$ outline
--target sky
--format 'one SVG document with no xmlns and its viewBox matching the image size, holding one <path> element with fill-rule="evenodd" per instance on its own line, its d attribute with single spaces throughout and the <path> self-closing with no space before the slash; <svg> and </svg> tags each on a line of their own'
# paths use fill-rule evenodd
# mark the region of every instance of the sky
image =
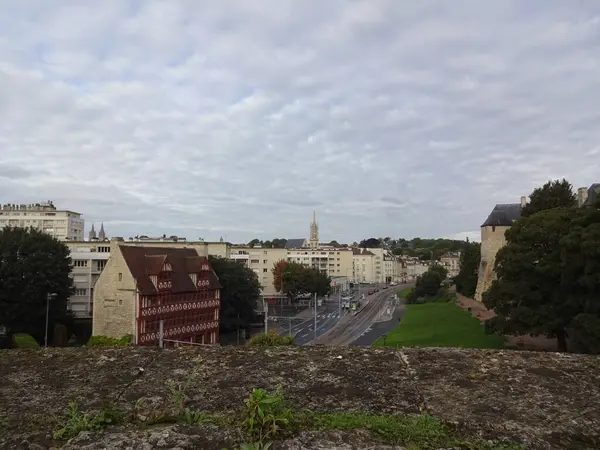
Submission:
<svg viewBox="0 0 600 450">
<path fill-rule="evenodd" d="M 577 188 L 600 180 L 600 4 L 597 0 L 433 1 L 368 0 L 140 1 L 0 0 L 0 203 L 54 202 L 57 207 L 83 213 L 88 228 L 103 221 L 108 236 L 172 235 L 237 242 L 259 239 L 308 237 L 311 214 L 316 210 L 322 241 L 352 242 L 371 237 L 479 237 L 479 227 L 496 203 L 514 203 L 548 180 L 565 177 Z"/>
</svg>

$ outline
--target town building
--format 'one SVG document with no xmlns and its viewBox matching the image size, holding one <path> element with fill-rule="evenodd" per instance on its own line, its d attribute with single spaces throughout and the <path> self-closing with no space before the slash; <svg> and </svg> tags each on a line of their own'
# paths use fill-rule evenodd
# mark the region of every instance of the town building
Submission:
<svg viewBox="0 0 600 450">
<path fill-rule="evenodd" d="M 200 255 L 192 248 L 182 248 L 124 245 L 124 241 L 116 240 L 111 241 L 110 257 L 95 286 L 93 297 L 93 335 L 101 335 L 118 338 L 131 333 L 137 345 L 159 345 L 159 322 L 163 321 L 165 345 L 169 346 L 179 343 L 217 344 L 219 340 L 220 283 L 206 257 Z"/>
<path fill-rule="evenodd" d="M 287 261 L 299 263 L 312 268 L 317 269 L 323 273 L 327 274 L 330 278 L 343 277 L 350 277 L 353 267 L 352 250 L 347 248 L 327 248 L 318 246 L 303 249 L 287 250 Z"/>
<path fill-rule="evenodd" d="M 444 254 L 440 257 L 440 261 L 441 265 L 445 267 L 448 271 L 448 276 L 451 278 L 457 276 L 460 270 L 460 263 L 461 251 L 457 252 L 448 252 Z"/>
<path fill-rule="evenodd" d="M 111 245 L 109 241 L 95 241 L 65 242 L 69 249 L 72 262 L 72 270 L 71 275 L 73 279 L 75 290 L 74 295 L 68 300 L 68 307 L 76 318 L 91 318 L 93 310 L 93 301 L 94 287 L 110 256 Z"/>
<path fill-rule="evenodd" d="M 34 228 L 50 235 L 61 241 L 83 241 L 84 235 L 84 220 L 81 214 L 68 210 L 60 210 L 56 208 L 52 201 L 33 204 L 4 204 L 0 210 L 0 228 L 9 227 Z"/>
<path fill-rule="evenodd" d="M 375 277 L 375 255 L 369 250 L 362 248 L 352 248 L 353 258 L 352 263 L 353 261 L 352 281 L 356 283 L 374 283 Z"/>
<path fill-rule="evenodd" d="M 492 282 L 495 278 L 494 268 L 495 258 L 498 251 L 506 244 L 505 233 L 521 215 L 521 210 L 527 203 L 527 197 L 522 195 L 520 203 L 506 204 L 497 204 L 481 226 L 481 255 L 475 299 L 481 302 L 483 294 L 490 288 Z M 600 183 L 595 183 L 588 187 L 582 187 L 577 190 L 577 206 L 582 207 L 592 205 L 600 194 Z"/>
<path fill-rule="evenodd" d="M 261 295 L 265 298 L 278 296 L 278 292 L 275 288 L 272 270 L 275 264 L 282 260 L 286 260 L 288 256 L 288 251 L 283 248 L 263 248 L 259 246 L 253 247 L 235 247 L 230 249 L 229 258 L 241 263 L 255 272 L 261 286 Z"/>
</svg>

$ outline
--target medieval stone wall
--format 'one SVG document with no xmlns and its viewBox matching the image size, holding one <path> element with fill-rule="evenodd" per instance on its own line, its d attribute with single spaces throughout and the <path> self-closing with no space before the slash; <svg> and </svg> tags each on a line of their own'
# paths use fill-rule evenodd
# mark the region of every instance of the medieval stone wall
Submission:
<svg viewBox="0 0 600 450">
<path fill-rule="evenodd" d="M 482 294 L 489 289 L 495 276 L 493 269 L 497 252 L 501 248 L 506 244 L 505 233 L 510 227 L 506 226 L 487 226 L 481 228 L 481 258 L 478 275 L 478 281 L 475 296 L 476 301 L 482 301 Z"/>
</svg>

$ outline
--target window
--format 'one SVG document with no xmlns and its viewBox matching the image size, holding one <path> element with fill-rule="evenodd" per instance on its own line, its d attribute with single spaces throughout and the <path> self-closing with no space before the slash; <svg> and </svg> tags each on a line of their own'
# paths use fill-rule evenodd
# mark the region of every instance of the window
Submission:
<svg viewBox="0 0 600 450">
<path fill-rule="evenodd" d="M 253 264 L 257 264 L 261 261 L 257 259 L 256 259 L 252 259 L 250 262 Z"/>
<path fill-rule="evenodd" d="M 85 296 L 87 293 L 87 289 L 85 288 L 76 288 L 75 291 L 75 295 L 78 296 Z"/>
<path fill-rule="evenodd" d="M 118 281 L 122 281 L 122 273 L 118 273 Z"/>
<path fill-rule="evenodd" d="M 263 273 L 268 273 L 268 269 L 267 268 L 263 268 Z"/>
<path fill-rule="evenodd" d="M 97 251 L 100 252 L 105 253 L 109 253 L 110 251 L 110 246 L 99 246 Z"/>
<path fill-rule="evenodd" d="M 97 261 L 97 268 L 100 272 L 101 271 L 105 268 L 107 261 L 105 260 L 101 260 Z"/>
<path fill-rule="evenodd" d="M 73 266 L 76 267 L 88 267 L 88 261 L 86 260 L 73 260 Z"/>
<path fill-rule="evenodd" d="M 263 264 L 268 264 L 268 260 L 264 259 L 266 260 L 263 260 Z"/>
</svg>

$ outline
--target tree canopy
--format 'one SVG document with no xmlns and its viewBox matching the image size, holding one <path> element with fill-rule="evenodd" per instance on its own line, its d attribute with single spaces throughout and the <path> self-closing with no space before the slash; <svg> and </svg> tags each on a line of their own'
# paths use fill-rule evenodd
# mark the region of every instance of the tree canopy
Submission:
<svg viewBox="0 0 600 450">
<path fill-rule="evenodd" d="M 331 281 L 330 277 L 316 269 L 305 266 L 299 263 L 282 260 L 274 264 L 272 271 L 274 285 L 277 290 L 286 294 L 293 303 L 300 297 L 307 294 L 316 294 L 319 296 L 323 296 L 329 293 L 330 289 Z"/>
<path fill-rule="evenodd" d="M 561 207 L 573 207 L 576 203 L 576 198 L 571 184 L 564 178 L 560 180 L 549 181 L 541 187 L 534 189 L 529 198 L 529 203 L 521 210 L 521 216 L 526 217 L 541 211 Z"/>
<path fill-rule="evenodd" d="M 224 258 L 209 255 L 209 261 L 218 277 L 222 287 L 221 293 L 220 326 L 222 331 L 231 331 L 240 328 L 246 328 L 253 322 L 257 305 L 257 302 L 260 298 L 260 285 L 257 276 L 255 272 L 236 261 Z"/>
<path fill-rule="evenodd" d="M 267 240 L 263 241 L 256 238 L 247 243 L 248 247 L 252 247 L 259 246 L 265 248 L 285 248 L 287 243 L 287 239 L 281 238 L 275 238 L 271 240 Z"/>
<path fill-rule="evenodd" d="M 557 338 L 558 350 L 567 351 L 567 336 L 573 336 L 587 347 L 584 351 L 599 352 L 600 348 L 593 348 L 595 339 L 600 338 L 599 320 L 600 316 L 600 213 L 597 206 L 586 208 L 561 207 L 542 210 L 520 219 L 506 232 L 507 245 L 498 252 L 495 264 L 496 279 L 483 297 L 484 304 L 498 314 L 488 322 L 489 329 L 507 334 L 521 334 L 544 335 Z"/>
<path fill-rule="evenodd" d="M 442 281 L 446 279 L 448 272 L 444 267 L 437 264 L 432 264 L 426 272 L 417 278 L 415 288 L 411 291 L 407 297 L 407 303 L 416 303 L 420 300 L 435 296 L 439 293 Z"/>
<path fill-rule="evenodd" d="M 49 339 L 56 323 L 64 323 L 68 320 L 67 301 L 74 291 L 73 283 L 70 276 L 71 268 L 70 252 L 66 245 L 47 234 L 37 230 L 20 228 L 5 228 L 0 230 L 0 324 L 8 329 L 9 335 L 16 333 L 28 333 L 40 343 L 44 341 L 47 298 L 49 294 L 55 294 L 49 303 Z"/>
<path fill-rule="evenodd" d="M 468 297 L 473 297 L 476 290 L 478 278 L 478 271 L 481 257 L 480 244 L 476 242 L 468 242 L 463 248 L 460 258 L 460 267 L 459 272 L 454 279 L 457 291 Z"/>
</svg>

